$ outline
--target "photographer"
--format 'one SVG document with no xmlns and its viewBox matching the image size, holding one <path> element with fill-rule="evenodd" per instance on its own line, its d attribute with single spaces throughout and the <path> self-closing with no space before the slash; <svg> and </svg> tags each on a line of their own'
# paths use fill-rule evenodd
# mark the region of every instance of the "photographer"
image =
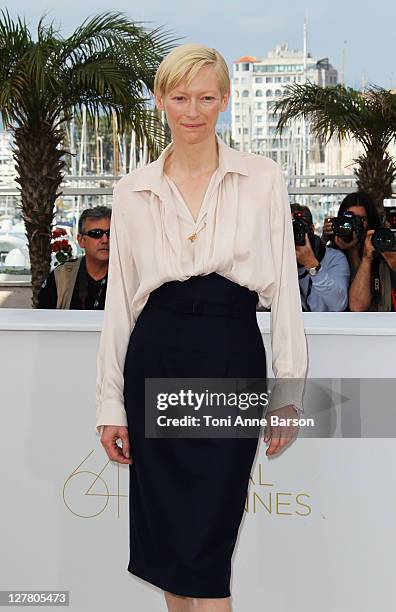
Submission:
<svg viewBox="0 0 396 612">
<path fill-rule="evenodd" d="M 350 273 L 347 259 L 343 253 L 331 246 L 325 246 L 319 236 L 315 235 L 312 215 L 308 207 L 297 204 L 292 204 L 291 209 L 293 220 L 293 227 L 295 239 L 295 250 L 298 267 L 299 283 L 303 311 L 323 312 L 328 311 L 343 311 L 347 307 Z"/>
<path fill-rule="evenodd" d="M 388 252 L 379 253 L 375 248 L 372 242 L 372 236 L 379 230 L 381 223 L 379 215 L 374 203 L 368 194 L 361 192 L 356 192 L 348 195 L 342 202 L 337 215 L 337 220 L 341 220 L 346 213 L 352 213 L 361 220 L 362 230 L 358 235 L 354 230 L 348 243 L 333 232 L 334 226 L 331 219 L 327 219 L 324 225 L 322 240 L 327 242 L 328 239 L 347 255 L 351 271 L 351 283 L 349 291 L 349 311 L 388 311 L 395 310 L 394 301 L 394 293 L 391 288 L 395 286 L 394 280 L 396 267 L 396 253 Z"/>
<path fill-rule="evenodd" d="M 347 257 L 349 262 L 351 274 L 351 279 L 353 279 L 361 263 L 365 238 L 368 230 L 374 230 L 380 227 L 380 218 L 375 205 L 370 196 L 364 192 L 357 192 L 347 195 L 342 201 L 335 219 L 327 218 L 323 226 L 322 241 L 326 244 L 330 241 L 332 245 L 343 251 Z M 357 218 L 361 231 L 359 235 L 354 230 L 351 236 L 346 237 L 344 232 L 340 231 L 337 236 L 334 232 L 334 221 L 340 225 L 345 215 L 351 213 Z M 341 237 L 344 233 L 344 239 Z"/>
<path fill-rule="evenodd" d="M 361 264 L 350 287 L 350 309 L 354 311 L 396 311 L 396 297 L 395 293 L 396 283 L 396 252 L 389 249 L 395 248 L 396 238 L 396 214 L 394 213 L 393 224 L 386 220 L 382 228 L 375 230 L 368 230 L 365 239 Z M 390 235 L 389 241 L 384 233 L 385 228 L 395 230 Z"/>
</svg>

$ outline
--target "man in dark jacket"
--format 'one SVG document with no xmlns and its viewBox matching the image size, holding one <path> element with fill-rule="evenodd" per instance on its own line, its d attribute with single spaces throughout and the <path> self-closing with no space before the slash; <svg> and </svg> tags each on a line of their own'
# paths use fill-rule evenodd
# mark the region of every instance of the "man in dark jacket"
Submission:
<svg viewBox="0 0 396 612">
<path fill-rule="evenodd" d="M 75 310 L 104 309 L 106 293 L 109 256 L 109 244 L 111 209 L 103 206 L 83 210 L 79 220 L 77 240 L 80 247 L 85 250 L 85 255 L 68 261 L 56 267 L 43 284 L 39 294 L 39 308 L 46 309 L 71 309 Z"/>
</svg>

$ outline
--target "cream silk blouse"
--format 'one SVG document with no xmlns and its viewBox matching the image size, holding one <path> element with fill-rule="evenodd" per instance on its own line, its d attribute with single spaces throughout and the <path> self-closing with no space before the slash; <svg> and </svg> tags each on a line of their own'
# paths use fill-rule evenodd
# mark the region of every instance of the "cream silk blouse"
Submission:
<svg viewBox="0 0 396 612">
<path fill-rule="evenodd" d="M 233 150 L 217 136 L 219 164 L 209 183 L 198 217 L 195 222 L 175 183 L 163 173 L 164 161 L 174 145 L 169 144 L 156 161 L 123 177 L 115 187 L 111 223 L 109 269 L 104 317 L 97 359 L 96 408 L 96 429 L 100 434 L 104 425 L 127 425 L 123 394 L 123 371 L 126 353 L 132 329 L 151 292 L 164 283 L 175 280 L 184 281 L 194 275 L 204 275 L 215 272 L 258 293 L 261 305 L 271 309 L 272 370 L 277 380 L 304 381 L 307 368 L 307 353 L 302 314 L 289 200 L 281 169 L 276 163 L 265 157 Z M 271 406 L 275 408 L 291 403 L 301 409 L 301 384 L 294 384 L 292 392 L 282 385 L 278 395 L 273 393 Z M 195 240 L 188 239 L 194 233 Z"/>
</svg>

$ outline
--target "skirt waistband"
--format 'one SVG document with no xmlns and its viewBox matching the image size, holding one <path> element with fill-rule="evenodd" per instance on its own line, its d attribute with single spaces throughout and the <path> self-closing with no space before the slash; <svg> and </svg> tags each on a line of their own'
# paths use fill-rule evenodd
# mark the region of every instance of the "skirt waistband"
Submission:
<svg viewBox="0 0 396 612">
<path fill-rule="evenodd" d="M 216 273 L 212 273 L 208 275 L 191 277 L 185 281 L 171 281 L 160 286 L 150 294 L 146 307 L 148 309 L 153 307 L 180 313 L 196 315 L 223 316 L 240 318 L 256 314 L 256 307 L 258 300 L 258 294 Z"/>
</svg>

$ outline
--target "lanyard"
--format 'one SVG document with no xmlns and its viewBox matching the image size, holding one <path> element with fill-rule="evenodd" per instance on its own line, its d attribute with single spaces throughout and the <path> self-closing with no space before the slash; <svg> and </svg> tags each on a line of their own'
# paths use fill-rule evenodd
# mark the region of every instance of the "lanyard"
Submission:
<svg viewBox="0 0 396 612">
<path fill-rule="evenodd" d="M 100 299 L 107 284 L 107 276 L 101 280 L 99 289 L 93 307 L 93 309 L 97 309 L 98 308 L 100 303 Z"/>
</svg>

